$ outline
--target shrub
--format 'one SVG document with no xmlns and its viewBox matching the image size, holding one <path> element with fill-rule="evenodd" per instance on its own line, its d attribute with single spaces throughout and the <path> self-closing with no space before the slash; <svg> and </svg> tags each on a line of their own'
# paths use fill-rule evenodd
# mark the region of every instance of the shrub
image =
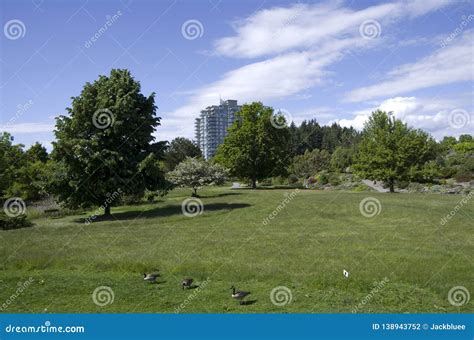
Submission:
<svg viewBox="0 0 474 340">
<path fill-rule="evenodd" d="M 336 173 L 333 173 L 329 175 L 328 180 L 331 185 L 336 186 L 341 184 L 342 182 L 340 178 L 340 175 Z"/>
<path fill-rule="evenodd" d="M 16 217 L 10 217 L 5 214 L 2 212 L 0 212 L 0 230 L 9 230 L 23 228 L 27 227 L 31 227 L 33 224 L 28 220 L 26 215 L 20 215 Z"/>
<path fill-rule="evenodd" d="M 294 184 L 298 182 L 298 177 L 296 175 L 290 174 L 288 178 L 288 183 L 290 184 Z"/>
</svg>

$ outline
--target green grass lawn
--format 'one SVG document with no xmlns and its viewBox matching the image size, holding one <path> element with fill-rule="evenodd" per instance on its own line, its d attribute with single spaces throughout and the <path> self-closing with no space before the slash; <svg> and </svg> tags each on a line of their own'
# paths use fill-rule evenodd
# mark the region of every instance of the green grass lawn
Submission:
<svg viewBox="0 0 474 340">
<path fill-rule="evenodd" d="M 310 191 L 300 190 L 266 226 L 262 223 L 293 189 L 257 190 L 214 188 L 201 191 L 204 213 L 195 217 L 186 217 L 181 212 L 181 203 L 187 196 L 190 190 L 175 190 L 158 203 L 113 208 L 113 219 L 85 225 L 81 220 L 87 215 L 36 219 L 32 228 L 0 232 L 0 305 L 9 299 L 9 305 L 3 312 L 172 312 L 182 304 L 181 312 L 250 312 L 307 313 L 350 312 L 356 309 L 360 313 L 383 312 L 474 312 L 473 300 L 458 307 L 448 302 L 448 293 L 454 286 L 464 286 L 474 295 L 473 236 L 474 202 L 469 202 L 443 227 L 439 221 L 457 205 L 462 196 L 452 195 L 360 193 Z M 379 199 L 382 208 L 379 215 L 371 218 L 364 217 L 359 210 L 360 201 L 369 196 Z M 114 295 L 114 301 L 102 307 L 92 302 L 93 291 L 100 286 L 110 286 Z M 277 286 L 286 286 L 292 294 L 291 302 L 282 306 L 272 304 L 270 292 Z M 229 296 L 232 283 L 239 289 L 252 291 L 248 305 L 240 305 Z M 142 272 L 160 269 L 162 276 L 156 285 L 143 282 Z M 183 291 L 179 285 L 182 277 L 193 277 L 202 287 Z M 21 283 L 31 277 L 35 280 L 17 297 L 10 299 Z M 374 290 L 375 284 L 385 279 L 385 284 Z M 343 269 L 351 274 L 344 278 Z"/>
</svg>

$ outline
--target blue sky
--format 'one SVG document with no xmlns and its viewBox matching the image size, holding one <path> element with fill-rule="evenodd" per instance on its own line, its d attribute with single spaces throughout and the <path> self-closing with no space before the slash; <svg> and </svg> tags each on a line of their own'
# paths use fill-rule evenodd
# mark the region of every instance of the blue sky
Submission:
<svg viewBox="0 0 474 340">
<path fill-rule="evenodd" d="M 335 122 L 360 129 L 370 112 L 378 108 L 390 111 L 410 125 L 428 131 L 438 139 L 446 135 L 456 136 L 473 131 L 473 67 L 474 9 L 471 1 L 339 1 L 320 2 L 290 1 L 229 1 L 210 0 L 168 1 L 2 0 L 0 4 L 1 31 L 0 42 L 0 130 L 10 131 L 18 142 L 29 145 L 38 140 L 48 146 L 53 139 L 54 117 L 65 113 L 71 97 L 79 94 L 84 83 L 93 81 L 101 74 L 108 74 L 111 68 L 128 68 L 141 84 L 144 95 L 156 92 L 156 101 L 162 122 L 156 133 L 158 140 L 169 140 L 178 136 L 193 138 L 194 120 L 202 107 L 219 103 L 219 99 L 236 99 L 242 102 L 258 100 L 283 111 L 296 123 L 313 118 L 324 124 Z"/>
</svg>

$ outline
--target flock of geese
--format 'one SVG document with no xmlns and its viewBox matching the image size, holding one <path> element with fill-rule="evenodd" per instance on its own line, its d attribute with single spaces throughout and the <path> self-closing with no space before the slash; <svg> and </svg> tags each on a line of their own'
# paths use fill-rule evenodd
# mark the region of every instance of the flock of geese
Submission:
<svg viewBox="0 0 474 340">
<path fill-rule="evenodd" d="M 234 299 L 239 301 L 241 305 L 245 304 L 244 300 L 247 296 L 251 294 L 250 292 L 246 291 L 236 290 L 235 286 L 233 284 L 230 289 L 232 290 L 231 297 Z M 144 281 L 146 281 L 152 283 L 156 283 L 158 278 L 160 274 L 156 272 L 154 273 L 143 273 Z M 193 284 L 194 280 L 191 278 L 184 278 L 181 283 L 182 290 L 187 289 L 194 288 Z"/>
</svg>

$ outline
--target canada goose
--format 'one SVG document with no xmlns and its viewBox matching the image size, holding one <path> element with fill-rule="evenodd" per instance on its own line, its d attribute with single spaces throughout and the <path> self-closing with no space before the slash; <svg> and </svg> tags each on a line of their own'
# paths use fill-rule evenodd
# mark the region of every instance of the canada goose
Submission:
<svg viewBox="0 0 474 340">
<path fill-rule="evenodd" d="M 160 275 L 156 273 L 148 273 L 150 274 L 143 273 L 144 280 L 152 283 L 156 282 L 156 280 Z"/>
<path fill-rule="evenodd" d="M 182 286 L 183 291 L 186 288 L 191 288 L 192 282 L 193 284 L 193 279 L 191 278 L 184 278 L 181 284 Z"/>
<path fill-rule="evenodd" d="M 236 290 L 235 286 L 231 286 L 232 293 L 231 295 L 233 299 L 239 300 L 241 305 L 244 303 L 243 299 L 252 293 L 246 291 L 242 291 Z"/>
</svg>

